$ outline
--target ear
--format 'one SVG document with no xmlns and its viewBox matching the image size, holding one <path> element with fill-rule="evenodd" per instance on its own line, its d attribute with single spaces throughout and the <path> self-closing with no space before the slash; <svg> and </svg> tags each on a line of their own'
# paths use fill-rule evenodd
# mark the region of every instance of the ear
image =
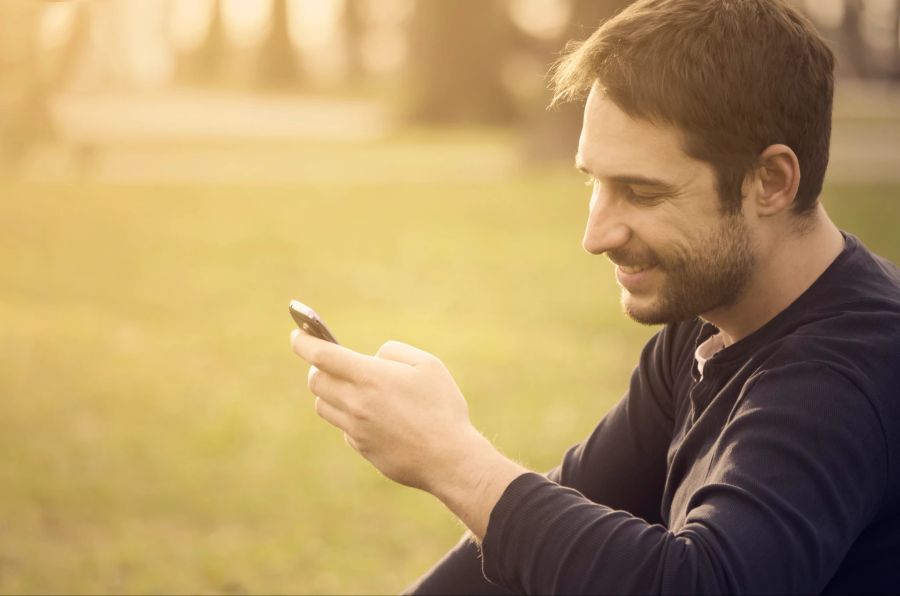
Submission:
<svg viewBox="0 0 900 596">
<path fill-rule="evenodd" d="M 750 207 L 761 217 L 775 215 L 789 209 L 793 202 L 798 190 L 801 175 L 798 157 L 791 148 L 782 144 L 776 144 L 768 147 L 761 153 L 754 174 L 753 187 L 756 192 L 753 193 Z"/>
</svg>

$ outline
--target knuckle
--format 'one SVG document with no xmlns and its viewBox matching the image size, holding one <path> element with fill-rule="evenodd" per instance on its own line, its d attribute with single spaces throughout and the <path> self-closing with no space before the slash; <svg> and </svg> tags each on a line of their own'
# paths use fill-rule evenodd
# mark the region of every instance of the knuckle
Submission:
<svg viewBox="0 0 900 596">
<path fill-rule="evenodd" d="M 366 421 L 370 417 L 367 409 L 364 404 L 362 404 L 357 401 L 354 401 L 347 404 L 346 407 L 347 412 L 351 418 L 357 421 Z"/>
<path fill-rule="evenodd" d="M 377 390 L 380 384 L 379 377 L 380 375 L 376 374 L 371 370 L 366 371 L 361 371 L 357 378 L 352 382 L 358 387 L 367 390 Z"/>
<path fill-rule="evenodd" d="M 380 376 L 368 374 L 360 379 L 360 385 L 368 390 L 369 395 L 378 393 L 381 389 L 383 381 L 378 377 Z"/>
</svg>

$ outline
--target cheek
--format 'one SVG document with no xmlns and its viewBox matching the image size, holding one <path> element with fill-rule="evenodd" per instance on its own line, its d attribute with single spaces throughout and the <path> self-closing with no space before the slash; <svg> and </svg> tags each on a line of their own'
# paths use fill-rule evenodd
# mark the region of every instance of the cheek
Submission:
<svg viewBox="0 0 900 596">
<path fill-rule="evenodd" d="M 748 243 L 745 229 L 740 222 L 718 220 L 707 221 L 688 230 L 673 252 L 673 256 L 680 270 L 692 271 L 696 275 L 712 275 L 732 267 L 734 259 L 744 260 Z"/>
<path fill-rule="evenodd" d="M 653 257 L 663 270 L 677 272 L 691 267 L 691 265 L 709 258 L 707 251 L 708 247 L 702 238 L 707 232 L 701 229 L 692 231 L 679 228 L 669 228 L 665 235 L 659 230 L 649 238 L 647 243 Z"/>
<path fill-rule="evenodd" d="M 635 253 L 645 255 L 662 266 L 678 263 L 687 255 L 691 253 L 693 248 L 691 235 L 684 230 L 683 226 L 673 222 L 671 218 L 655 217 L 657 218 L 645 218 L 641 223 L 640 232 L 635 239 L 641 242 L 635 246 Z"/>
</svg>

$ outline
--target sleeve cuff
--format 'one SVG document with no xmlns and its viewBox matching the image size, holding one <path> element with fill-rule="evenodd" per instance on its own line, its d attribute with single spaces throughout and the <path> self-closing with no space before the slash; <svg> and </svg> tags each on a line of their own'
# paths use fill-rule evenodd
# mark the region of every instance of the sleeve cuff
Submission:
<svg viewBox="0 0 900 596">
<path fill-rule="evenodd" d="M 519 560 L 519 548 L 527 549 L 531 547 L 507 539 L 508 527 L 515 522 L 514 518 L 517 511 L 527 516 L 527 502 L 530 495 L 548 485 L 559 487 L 557 484 L 536 473 L 529 472 L 519 476 L 510 483 L 492 510 L 489 519 L 488 527 L 482 543 L 482 570 L 486 579 L 515 591 L 514 587 L 505 586 L 501 569 L 503 560 Z"/>
</svg>

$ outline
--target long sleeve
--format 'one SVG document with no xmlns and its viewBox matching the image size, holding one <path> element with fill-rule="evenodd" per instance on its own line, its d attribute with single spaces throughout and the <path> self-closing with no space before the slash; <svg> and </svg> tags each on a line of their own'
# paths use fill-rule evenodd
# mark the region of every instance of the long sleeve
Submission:
<svg viewBox="0 0 900 596">
<path fill-rule="evenodd" d="M 561 464 L 546 475 L 554 482 L 574 488 L 595 501 L 613 504 L 650 520 L 658 520 L 660 516 L 660 502 L 665 480 L 666 453 L 671 437 L 673 420 L 669 365 L 673 329 L 667 327 L 649 341 L 643 349 L 640 362 L 632 374 L 628 392 L 601 421 L 586 440 L 568 450 Z M 472 541 L 464 539 L 429 571 L 403 592 L 410 594 L 506 594 L 510 592 L 485 580 L 482 571 L 482 562 L 478 548 Z"/>
<path fill-rule="evenodd" d="M 679 360 L 673 352 L 672 344 L 685 344 L 683 340 L 673 341 L 673 335 L 692 332 L 683 328 L 667 327 L 648 342 L 642 351 L 639 363 L 632 373 L 628 392 L 604 417 L 586 440 L 568 450 L 559 466 L 548 474 L 549 479 L 561 485 L 575 489 L 590 500 L 613 508 L 626 510 L 638 517 L 653 522 L 661 521 L 661 500 L 666 478 L 667 452 L 672 439 L 675 413 L 672 361 Z"/>
<path fill-rule="evenodd" d="M 426 573 L 412 584 L 403 590 L 402 594 L 433 595 L 471 595 L 498 596 L 510 594 L 507 590 L 486 580 L 482 572 L 482 563 L 478 547 L 468 534 Z"/>
<path fill-rule="evenodd" d="M 485 576 L 514 593 L 809 593 L 822 591 L 854 541 L 878 509 L 885 490 L 888 463 L 884 435 L 875 410 L 857 387 L 832 369 L 818 364 L 796 364 L 759 373 L 746 383 L 730 414 L 710 444 L 698 473 L 686 475 L 675 490 L 674 504 L 683 503 L 683 515 L 675 509 L 667 527 L 587 498 L 581 493 L 533 473 L 520 476 L 508 488 L 492 512 L 483 546 Z M 702 413 L 694 424 L 704 423 Z"/>
</svg>

